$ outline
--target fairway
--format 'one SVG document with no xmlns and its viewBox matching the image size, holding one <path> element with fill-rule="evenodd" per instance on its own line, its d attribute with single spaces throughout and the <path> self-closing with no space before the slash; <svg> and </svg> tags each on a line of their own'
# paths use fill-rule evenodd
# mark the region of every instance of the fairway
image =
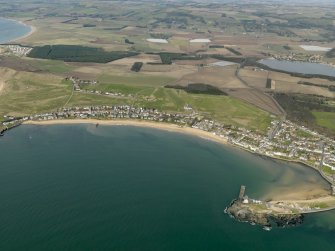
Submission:
<svg viewBox="0 0 335 251">
<path fill-rule="evenodd" d="M 4 115 L 21 116 L 45 112 L 50 112 L 63 106 L 70 95 L 72 87 L 66 82 L 61 80 L 62 78 L 49 74 L 42 74 L 23 72 L 14 72 L 10 80 L 7 81 L 4 91 L 1 96 L 0 101 L 0 116 L 2 120 Z"/>
<path fill-rule="evenodd" d="M 190 94 L 185 91 L 161 87 L 128 85 L 122 84 L 101 84 L 94 86 L 90 86 L 91 89 L 100 90 L 104 92 L 120 92 L 126 96 L 120 97 L 110 97 L 93 94 L 76 93 L 69 103 L 68 106 L 81 105 L 106 104 L 130 104 L 139 107 L 146 107 L 155 108 L 162 111 L 177 112 L 185 112 L 184 105 L 190 105 L 193 109 L 193 111 L 204 117 L 222 122 L 226 124 L 246 127 L 250 129 L 262 132 L 266 131 L 271 121 L 270 114 L 254 106 L 232 97 L 220 95 Z"/>
</svg>

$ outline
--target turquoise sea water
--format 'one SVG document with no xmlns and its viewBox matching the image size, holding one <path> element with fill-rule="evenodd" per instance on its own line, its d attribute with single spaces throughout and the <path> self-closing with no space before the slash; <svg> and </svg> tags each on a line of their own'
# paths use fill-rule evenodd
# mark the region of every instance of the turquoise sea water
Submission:
<svg viewBox="0 0 335 251">
<path fill-rule="evenodd" d="M 21 37 L 26 35 L 31 31 L 31 27 L 17 22 L 15 21 L 3 18 L 0 18 L 0 43 L 5 43 Z"/>
<path fill-rule="evenodd" d="M 237 194 L 241 183 L 246 185 L 248 194 L 252 197 L 262 197 L 269 189 L 293 189 L 307 185 L 328 187 L 313 170 L 305 167 L 267 160 L 232 148 L 190 136 L 150 129 L 124 126 L 115 127 L 87 125 L 22 126 L 7 133 L 0 141 L 0 250 L 146 250 L 321 250 L 335 250 L 335 212 L 331 212 L 307 216 L 304 224 L 296 228 L 284 229 L 274 229 L 268 232 L 258 227 L 236 222 L 223 213 L 224 209 Z"/>
</svg>

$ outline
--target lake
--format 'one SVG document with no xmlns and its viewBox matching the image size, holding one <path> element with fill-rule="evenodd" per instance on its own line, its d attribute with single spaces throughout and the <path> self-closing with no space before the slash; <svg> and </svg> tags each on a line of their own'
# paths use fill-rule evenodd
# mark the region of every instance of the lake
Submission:
<svg viewBox="0 0 335 251">
<path fill-rule="evenodd" d="M 280 60 L 272 59 L 265 59 L 258 61 L 258 62 L 272 69 L 277 70 L 293 73 L 297 73 L 309 75 L 321 75 L 326 76 L 335 77 L 335 67 L 323 64 L 305 62 L 291 61 Z"/>
<path fill-rule="evenodd" d="M 260 227 L 234 221 L 223 213 L 224 208 L 237 196 L 241 184 L 247 185 L 247 194 L 255 199 L 300 189 L 328 189 L 327 185 L 314 170 L 300 165 L 273 161 L 233 148 L 191 136 L 151 129 L 125 126 L 65 125 L 41 126 L 25 125 L 12 130 L 0 139 L 0 202 L 0 250 L 81 250 L 146 250 L 202 250 L 335 250 L 335 212 L 308 215 L 303 225 L 294 228 L 284 229 L 274 228 L 271 232 L 264 231 Z"/>
<path fill-rule="evenodd" d="M 0 43 L 6 43 L 24 36 L 30 33 L 32 28 L 30 26 L 20 23 L 16 21 L 3 18 L 0 18 Z"/>
</svg>

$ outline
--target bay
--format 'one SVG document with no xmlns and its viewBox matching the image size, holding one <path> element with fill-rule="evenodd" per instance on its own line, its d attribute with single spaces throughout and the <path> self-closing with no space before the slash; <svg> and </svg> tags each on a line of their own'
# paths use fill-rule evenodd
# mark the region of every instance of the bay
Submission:
<svg viewBox="0 0 335 251">
<path fill-rule="evenodd" d="M 30 33 L 31 31 L 31 27 L 13 20 L 2 18 L 0 18 L 0 43 L 6 43 L 24 36 Z"/>
<path fill-rule="evenodd" d="M 125 126 L 65 125 L 43 126 L 24 125 L 12 130 L 0 139 L 0 250 L 267 250 L 335 250 L 335 212 L 308 215 L 304 224 L 298 227 L 286 229 L 276 228 L 269 232 L 263 230 L 259 227 L 237 222 L 227 216 L 223 211 L 230 201 L 237 196 L 241 184 L 247 185 L 247 195 L 256 198 L 262 198 L 280 191 L 307 189 L 327 189 L 328 186 L 314 170 L 300 165 L 272 161 L 240 150 L 191 136 L 151 129 Z"/>
</svg>

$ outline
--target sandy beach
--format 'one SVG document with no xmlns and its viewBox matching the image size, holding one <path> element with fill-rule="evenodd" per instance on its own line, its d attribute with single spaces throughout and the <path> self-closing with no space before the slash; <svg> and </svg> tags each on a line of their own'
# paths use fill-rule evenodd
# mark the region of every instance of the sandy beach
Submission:
<svg viewBox="0 0 335 251">
<path fill-rule="evenodd" d="M 37 121 L 27 121 L 22 124 L 44 125 L 79 124 L 94 124 L 116 126 L 124 125 L 127 126 L 133 126 L 151 128 L 168 131 L 173 132 L 182 133 L 199 137 L 208 140 L 227 145 L 228 144 L 227 140 L 209 132 L 206 132 L 202 130 L 189 127 L 184 127 L 173 124 L 154 122 L 135 120 L 108 120 L 86 119 L 70 119 L 66 120 L 59 120 Z"/>
</svg>

